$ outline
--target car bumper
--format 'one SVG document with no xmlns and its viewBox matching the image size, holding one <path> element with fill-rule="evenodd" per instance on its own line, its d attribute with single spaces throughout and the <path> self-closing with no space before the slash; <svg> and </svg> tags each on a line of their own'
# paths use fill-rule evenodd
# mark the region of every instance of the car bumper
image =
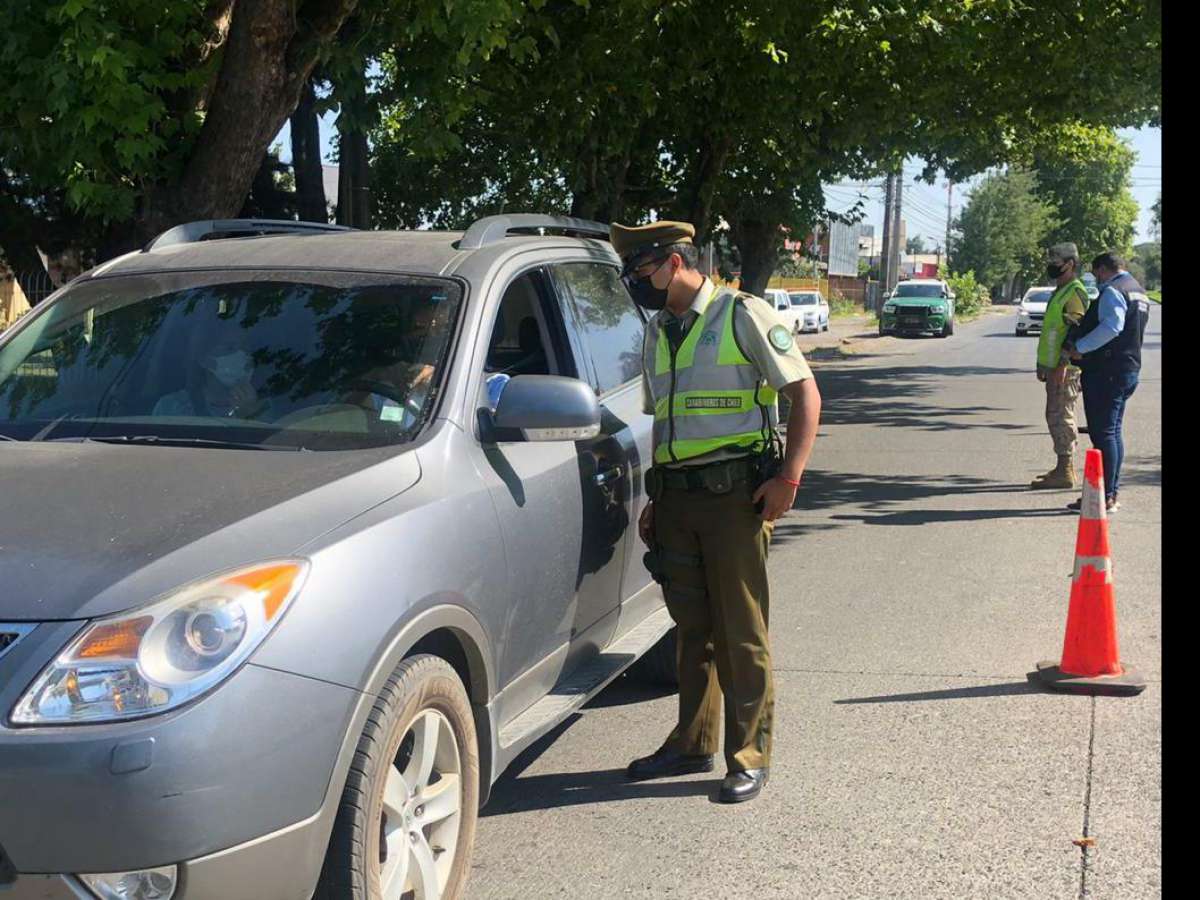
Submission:
<svg viewBox="0 0 1200 900">
<path fill-rule="evenodd" d="M 26 728 L 0 727 L 0 845 L 17 877 L 0 875 L 0 897 L 90 897 L 74 873 L 119 872 L 179 864 L 178 897 L 307 897 L 315 884 L 339 791 L 330 791 L 331 776 L 360 695 L 346 688 L 249 664 L 209 694 L 175 712 L 122 723 Z M 5 717 L 29 682 L 78 627 L 78 622 L 41 625 L 0 662 L 0 707 Z"/>
<path fill-rule="evenodd" d="M 1017 331 L 1034 333 L 1033 332 L 1041 332 L 1043 321 L 1041 318 L 1035 319 L 1027 314 L 1019 314 L 1016 326 Z"/>
<path fill-rule="evenodd" d="M 882 318 L 880 324 L 881 331 L 892 333 L 923 333 L 940 332 L 945 326 L 948 317 L 941 315 L 931 315 L 927 317 L 905 317 L 885 314 Z"/>
</svg>

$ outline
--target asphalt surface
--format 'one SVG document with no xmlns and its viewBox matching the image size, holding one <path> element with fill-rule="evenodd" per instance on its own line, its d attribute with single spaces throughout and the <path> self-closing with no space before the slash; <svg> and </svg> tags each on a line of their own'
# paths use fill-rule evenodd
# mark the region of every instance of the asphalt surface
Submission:
<svg viewBox="0 0 1200 900">
<path fill-rule="evenodd" d="M 1151 681 L 1135 698 L 1094 698 L 1044 693 L 1025 678 L 1039 659 L 1057 659 L 1061 652 L 1078 518 L 1063 508 L 1076 492 L 1026 490 L 1027 482 L 1055 461 L 1043 417 L 1044 390 L 1032 375 L 1036 339 L 1014 337 L 1012 311 L 988 314 L 945 340 L 886 338 L 859 346 L 855 358 L 814 366 L 824 399 L 821 432 L 795 509 L 778 524 L 771 555 L 771 627 L 777 698 L 772 780 L 758 800 L 732 808 L 714 802 L 722 766 L 713 774 L 628 785 L 620 772 L 630 759 L 656 749 L 674 721 L 675 698 L 621 679 L 521 758 L 498 783 L 478 826 L 470 898 L 750 897 L 1147 898 L 1161 895 L 1161 308 L 1155 307 L 1145 342 L 1142 381 L 1127 410 L 1121 510 L 1110 520 L 1121 654 Z"/>
</svg>

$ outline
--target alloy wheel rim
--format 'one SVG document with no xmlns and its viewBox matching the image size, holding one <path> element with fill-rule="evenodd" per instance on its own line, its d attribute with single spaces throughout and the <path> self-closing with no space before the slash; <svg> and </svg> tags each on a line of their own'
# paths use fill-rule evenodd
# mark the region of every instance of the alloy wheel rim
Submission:
<svg viewBox="0 0 1200 900">
<path fill-rule="evenodd" d="M 454 865 L 462 807 L 462 770 L 457 741 L 448 719 L 437 710 L 425 709 L 410 723 L 387 770 L 379 826 L 380 841 L 378 867 L 380 891 L 384 900 L 433 900 L 442 896 Z"/>
</svg>

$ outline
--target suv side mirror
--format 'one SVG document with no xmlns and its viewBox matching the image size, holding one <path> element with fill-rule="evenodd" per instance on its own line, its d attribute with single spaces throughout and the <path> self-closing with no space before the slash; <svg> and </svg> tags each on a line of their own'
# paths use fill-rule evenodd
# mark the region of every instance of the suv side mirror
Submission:
<svg viewBox="0 0 1200 900">
<path fill-rule="evenodd" d="M 600 434 L 601 412 L 595 392 L 590 386 L 575 378 L 543 375 L 518 375 L 503 386 L 495 411 L 490 417 L 496 440 L 513 441 L 574 441 L 594 438 Z"/>
</svg>

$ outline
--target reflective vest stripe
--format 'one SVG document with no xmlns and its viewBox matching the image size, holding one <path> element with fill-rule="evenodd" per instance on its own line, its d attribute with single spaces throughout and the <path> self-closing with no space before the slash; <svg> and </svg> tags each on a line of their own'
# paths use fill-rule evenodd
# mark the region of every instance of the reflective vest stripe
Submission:
<svg viewBox="0 0 1200 900">
<path fill-rule="evenodd" d="M 757 370 L 739 349 L 732 327 L 737 295 L 724 289 L 713 296 L 702 315 L 698 316 L 676 352 L 672 373 L 670 345 L 660 325 L 654 335 L 654 373 L 650 381 L 652 395 L 655 401 L 654 456 L 657 462 L 682 460 L 729 446 L 752 448 L 766 441 L 777 420 L 776 393 L 764 383 Z"/>
<path fill-rule="evenodd" d="M 1067 335 L 1067 328 L 1063 313 L 1066 301 L 1072 291 L 1077 288 L 1086 295 L 1086 291 L 1080 279 L 1074 279 L 1056 290 L 1047 304 L 1037 350 L 1037 361 L 1040 366 L 1053 369 L 1058 367 L 1061 357 L 1062 347 Z"/>
</svg>

